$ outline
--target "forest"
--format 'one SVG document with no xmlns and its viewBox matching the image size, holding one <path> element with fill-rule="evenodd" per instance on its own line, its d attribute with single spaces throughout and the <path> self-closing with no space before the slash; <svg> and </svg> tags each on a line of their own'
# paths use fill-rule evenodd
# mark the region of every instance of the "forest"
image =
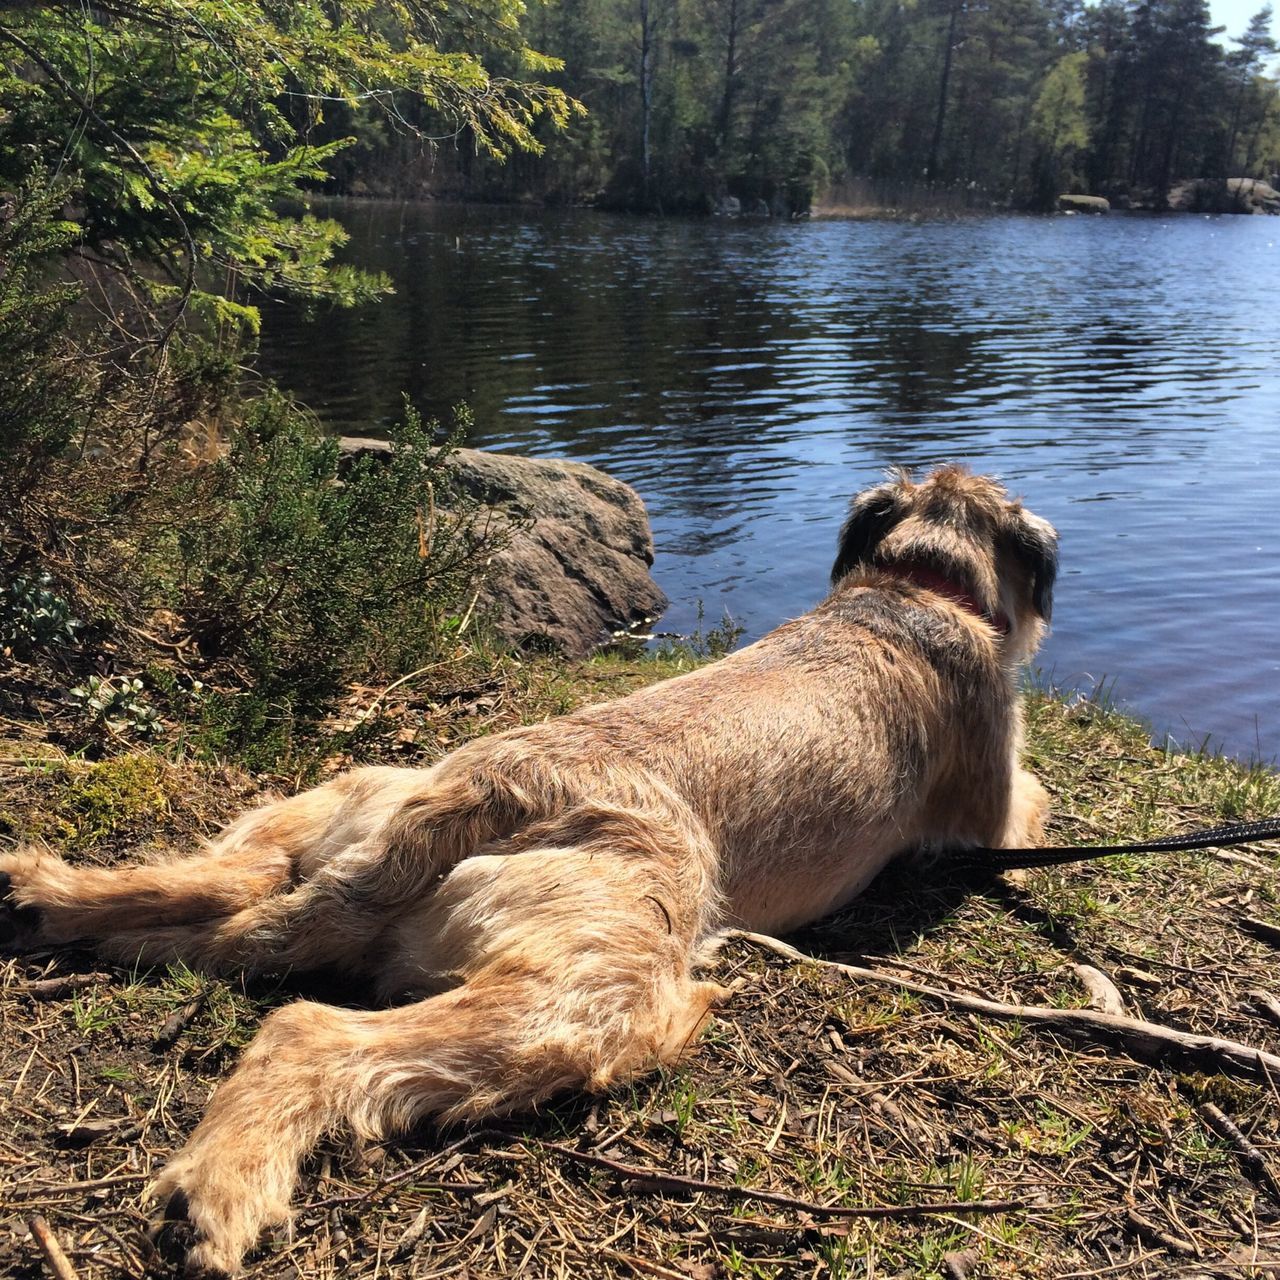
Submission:
<svg viewBox="0 0 1280 1280">
<path fill-rule="evenodd" d="M 365 111 L 337 113 L 325 126 L 325 137 L 354 134 L 357 144 L 336 159 L 333 187 L 344 192 L 438 193 L 489 198 L 579 202 L 653 211 L 705 212 L 734 197 L 744 210 L 798 213 L 825 194 L 855 191 L 855 202 L 882 206 L 1051 208 L 1062 191 L 1101 194 L 1119 206 L 1160 207 L 1178 180 L 1270 176 L 1280 165 L 1280 89 L 1266 71 L 1275 49 L 1267 6 L 1238 34 L 1213 27 L 1205 0 L 717 0 L 551 0 L 530 8 L 524 27 L 531 44 L 564 63 L 551 81 L 583 107 L 563 130 L 539 129 L 542 150 L 500 165 L 478 152 L 465 132 L 428 151 L 415 128 Z"/>
</svg>

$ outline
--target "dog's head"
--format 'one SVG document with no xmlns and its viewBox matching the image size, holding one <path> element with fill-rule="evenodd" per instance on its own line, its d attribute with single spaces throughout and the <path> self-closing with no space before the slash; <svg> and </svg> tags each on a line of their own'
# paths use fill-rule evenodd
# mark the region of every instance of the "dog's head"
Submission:
<svg viewBox="0 0 1280 1280">
<path fill-rule="evenodd" d="M 889 570 L 913 576 L 936 575 L 969 596 L 989 620 L 1007 621 L 1006 656 L 1020 662 L 1034 653 L 1050 617 L 1057 564 L 1057 533 L 1049 523 L 1027 511 L 994 479 L 972 475 L 962 467 L 946 465 L 916 483 L 905 470 L 855 498 L 841 533 L 831 580 L 837 584 L 860 571 Z"/>
</svg>

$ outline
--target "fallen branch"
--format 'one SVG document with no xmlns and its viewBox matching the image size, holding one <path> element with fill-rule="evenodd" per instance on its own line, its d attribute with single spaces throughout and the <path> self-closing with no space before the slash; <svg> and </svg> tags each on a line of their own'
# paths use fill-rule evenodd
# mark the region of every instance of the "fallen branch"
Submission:
<svg viewBox="0 0 1280 1280">
<path fill-rule="evenodd" d="M 1198 1111 L 1210 1129 L 1233 1149 L 1251 1179 L 1264 1187 L 1275 1203 L 1280 1204 L 1280 1185 L 1261 1151 L 1252 1144 L 1236 1124 L 1214 1104 L 1206 1102 L 1200 1105 Z"/>
<path fill-rule="evenodd" d="M 63 975 L 19 984 L 11 988 L 14 994 L 38 1002 L 51 1001 L 80 990 L 106 982 L 111 981 L 112 974 L 96 973 Z"/>
<path fill-rule="evenodd" d="M 1280 999 L 1270 993 L 1260 989 L 1254 989 L 1247 992 L 1248 1000 L 1260 1011 L 1280 1026 Z"/>
<path fill-rule="evenodd" d="M 607 1170 L 627 1181 L 639 1184 L 654 1190 L 710 1194 L 733 1200 L 762 1202 L 819 1217 L 851 1219 L 909 1219 L 933 1215 L 963 1213 L 994 1214 L 1020 1211 L 1030 1207 L 1026 1201 L 1001 1200 L 935 1202 L 905 1205 L 847 1206 L 821 1204 L 791 1197 L 784 1194 L 691 1178 L 659 1170 L 632 1166 L 602 1156 L 554 1143 L 544 1143 L 545 1147 L 575 1161 Z"/>
<path fill-rule="evenodd" d="M 58 1280 L 76 1280 L 78 1276 L 45 1218 L 37 1214 L 29 1220 L 28 1227 L 40 1250 L 49 1269 Z"/>
<path fill-rule="evenodd" d="M 1280 1056 L 1236 1041 L 1182 1032 L 1157 1023 L 1086 1009 L 1057 1009 L 1040 1006 L 1017 1005 L 951 991 L 886 974 L 873 969 L 812 957 L 769 935 L 735 930 L 727 935 L 748 941 L 793 961 L 834 969 L 856 979 L 891 986 L 955 1007 L 999 1019 L 1046 1027 L 1080 1038 L 1114 1044 L 1139 1061 L 1166 1062 L 1172 1055 L 1198 1067 L 1209 1067 L 1245 1077 L 1269 1079 L 1280 1077 Z"/>
<path fill-rule="evenodd" d="M 1280 925 L 1254 917 L 1245 916 L 1239 920 L 1239 924 L 1242 929 L 1257 938 L 1274 946 L 1280 945 Z"/>
</svg>

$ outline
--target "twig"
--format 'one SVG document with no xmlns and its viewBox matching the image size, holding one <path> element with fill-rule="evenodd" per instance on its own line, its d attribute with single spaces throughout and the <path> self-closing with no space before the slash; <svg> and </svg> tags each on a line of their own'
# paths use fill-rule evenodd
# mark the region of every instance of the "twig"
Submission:
<svg viewBox="0 0 1280 1280">
<path fill-rule="evenodd" d="M 626 1180 L 660 1191 L 694 1192 L 717 1195 L 731 1200 L 758 1201 L 805 1213 L 815 1217 L 873 1219 L 909 1219 L 939 1214 L 973 1213 L 994 1214 L 1024 1210 L 1029 1207 L 1026 1201 L 1004 1200 L 937 1202 L 906 1205 L 828 1206 L 778 1193 L 691 1178 L 659 1170 L 627 1165 L 609 1158 L 554 1143 L 544 1143 L 545 1147 L 573 1160 L 607 1170 Z"/>
<path fill-rule="evenodd" d="M 1094 966 L 1078 963 L 1071 966 L 1089 993 L 1090 1007 L 1106 1014 L 1118 1016 L 1127 1016 L 1127 1007 L 1119 990 L 1109 977 L 1102 971 Z"/>
<path fill-rule="evenodd" d="M 78 1195 L 90 1191 L 96 1191 L 111 1187 L 150 1181 L 154 1175 L 150 1173 L 140 1173 L 113 1175 L 100 1178 L 52 1185 L 38 1184 L 11 1186 L 6 1188 L 6 1195 L 29 1199 L 33 1199 L 67 1195 Z"/>
<path fill-rule="evenodd" d="M 77 1275 L 51 1228 L 43 1216 L 35 1215 L 28 1221 L 28 1227 L 40 1250 L 49 1269 L 58 1280 L 77 1280 Z"/>
<path fill-rule="evenodd" d="M 1001 1019 L 1038 1025 L 1088 1040 L 1115 1043 L 1136 1060 L 1167 1061 L 1170 1056 L 1252 1078 L 1280 1077 L 1280 1056 L 1236 1041 L 1181 1032 L 1157 1023 L 1085 1009 L 1057 1009 L 1040 1006 L 1016 1005 L 946 990 L 879 972 L 873 969 L 812 957 L 769 935 L 734 930 L 728 936 L 746 940 L 793 961 L 834 969 L 856 979 L 891 986 L 939 1001 L 944 1004 Z"/>
<path fill-rule="evenodd" d="M 1270 993 L 1260 989 L 1254 989 L 1247 992 L 1248 1000 L 1275 1023 L 1280 1025 L 1280 1000 Z"/>
<path fill-rule="evenodd" d="M 381 1178 L 374 1185 L 363 1191 L 308 1202 L 303 1208 L 309 1211 L 363 1202 L 385 1193 L 388 1189 L 413 1178 L 431 1166 L 475 1141 L 494 1136 L 508 1139 L 511 1135 L 502 1130 L 478 1129 L 469 1132 L 453 1143 L 420 1159 L 390 1175 Z M 448 1183 L 440 1182 L 417 1184 L 428 1190 L 436 1190 L 464 1195 L 473 1195 L 490 1189 L 486 1183 Z"/>
<path fill-rule="evenodd" d="M 86 974 L 62 975 L 17 985 L 12 990 L 15 995 L 39 1002 L 55 1000 L 73 992 L 111 980 L 111 975 L 97 972 Z"/>
<path fill-rule="evenodd" d="M 1276 1203 L 1280 1205 L 1280 1185 L 1262 1153 L 1248 1139 L 1236 1124 L 1213 1103 L 1204 1102 L 1198 1108 L 1200 1114 L 1210 1129 L 1233 1149 L 1247 1172 L 1255 1182 L 1261 1183 Z"/>
<path fill-rule="evenodd" d="M 171 1047 L 194 1018 L 208 999 L 209 991 L 206 989 L 201 991 L 191 1000 L 169 1015 L 153 1041 L 153 1048 L 158 1051 Z"/>
<path fill-rule="evenodd" d="M 364 723 L 387 697 L 395 689 L 423 675 L 448 664 L 441 662 L 432 663 L 400 677 L 384 688 L 372 701 L 367 708 L 358 715 L 354 723 L 356 728 Z"/>
<path fill-rule="evenodd" d="M 1127 1221 L 1143 1237 L 1162 1246 L 1169 1251 L 1187 1256 L 1198 1257 L 1200 1252 L 1193 1243 L 1172 1235 L 1130 1208 L 1126 1214 Z"/>
<path fill-rule="evenodd" d="M 1253 917 L 1245 916 L 1240 919 L 1239 924 L 1241 929 L 1264 941 L 1274 945 L 1280 945 L 1280 925 Z"/>
</svg>

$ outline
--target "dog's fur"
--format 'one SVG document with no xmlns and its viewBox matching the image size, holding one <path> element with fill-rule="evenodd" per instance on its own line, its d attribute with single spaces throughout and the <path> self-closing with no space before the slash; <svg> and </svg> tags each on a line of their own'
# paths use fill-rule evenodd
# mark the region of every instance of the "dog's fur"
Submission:
<svg viewBox="0 0 1280 1280">
<path fill-rule="evenodd" d="M 334 965 L 367 974 L 390 1009 L 365 1013 L 301 1001 L 272 1013 L 186 1146 L 153 1184 L 155 1196 L 181 1200 L 197 1237 L 189 1259 L 195 1268 L 233 1272 L 265 1226 L 286 1218 L 299 1160 L 325 1133 L 345 1127 L 368 1139 L 404 1129 L 423 1115 L 463 1116 L 528 1106 L 566 1087 L 597 1088 L 680 1055 L 724 990 L 693 975 L 726 926 L 782 933 L 847 903 L 895 854 L 924 845 L 1024 846 L 1039 838 L 1046 793 L 1017 763 L 1021 735 L 1016 672 L 1037 646 L 1050 611 L 1057 535 L 990 480 L 945 467 L 916 484 L 903 474 L 857 497 L 842 532 L 831 594 L 817 609 L 719 662 L 619 700 L 465 745 L 428 771 L 369 767 L 243 816 L 203 853 L 168 864 L 111 870 L 76 867 L 32 848 L 0 857 L 1 928 L 18 947 L 87 941 L 119 963 L 178 960 L 206 970 L 303 970 Z"/>
</svg>

